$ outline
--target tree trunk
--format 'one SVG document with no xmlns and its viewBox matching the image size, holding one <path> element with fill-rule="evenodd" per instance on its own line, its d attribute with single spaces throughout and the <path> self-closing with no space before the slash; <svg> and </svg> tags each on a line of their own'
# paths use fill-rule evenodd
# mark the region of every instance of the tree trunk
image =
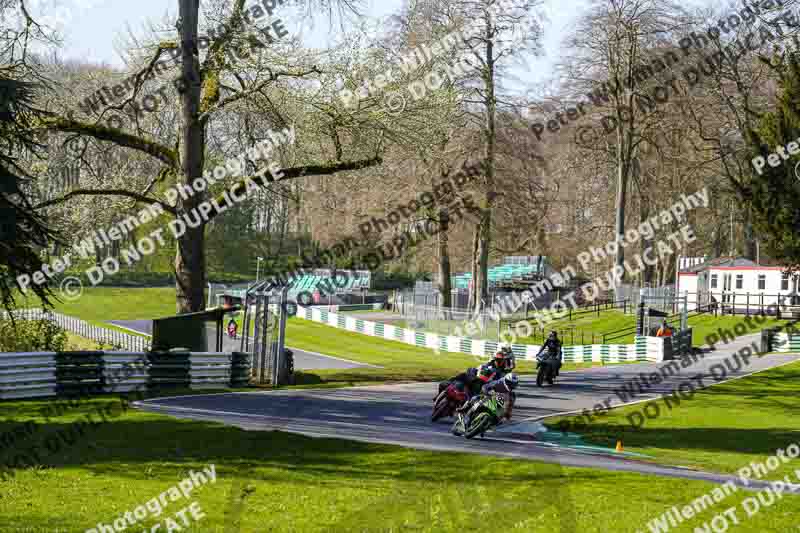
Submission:
<svg viewBox="0 0 800 533">
<path fill-rule="evenodd" d="M 438 243 L 438 264 L 439 290 L 441 294 L 442 307 L 447 308 L 452 307 L 451 294 L 451 274 L 449 252 L 448 242 L 449 220 L 449 212 L 447 208 L 440 209 L 438 220 L 439 224 Z"/>
<path fill-rule="evenodd" d="M 478 264 L 478 252 L 479 230 L 477 225 L 473 234 L 472 251 L 472 260 L 471 269 L 472 277 L 470 281 L 469 300 L 469 304 L 468 308 L 472 310 L 476 308 L 476 301 L 478 298 L 476 290 L 477 288 Z"/>
<path fill-rule="evenodd" d="M 744 234 L 744 252 L 743 256 L 748 259 L 755 261 L 756 257 L 756 239 L 754 229 L 752 222 L 752 215 L 748 208 L 743 226 Z"/>
<path fill-rule="evenodd" d="M 495 66 L 493 34 L 494 26 L 491 19 L 487 19 L 486 30 L 485 68 L 483 78 L 486 91 L 486 95 L 484 100 L 486 108 L 485 141 L 485 152 L 484 156 L 485 166 L 486 192 L 479 223 L 476 228 L 477 239 L 475 251 L 476 271 L 472 276 L 475 283 L 475 305 L 474 310 L 476 314 L 482 311 L 483 304 L 488 298 L 488 268 L 489 248 L 491 240 L 491 214 L 495 197 L 495 163 L 496 123 Z"/>
<path fill-rule="evenodd" d="M 625 211 L 627 195 L 628 172 L 626 172 L 627 166 L 624 153 L 625 145 L 623 138 L 622 127 L 620 127 L 618 136 L 617 155 L 617 181 L 616 212 L 615 237 L 618 243 L 624 242 L 625 224 Z M 615 266 L 622 268 L 624 261 L 624 248 L 620 243 L 617 247 L 615 255 Z M 614 285 L 618 285 L 624 280 L 624 269 L 622 276 Z"/>
<path fill-rule="evenodd" d="M 205 274 L 206 270 L 204 238 L 204 224 L 196 228 L 187 228 L 185 234 L 178 239 L 175 268 L 176 269 L 177 309 L 178 314 L 204 310 L 205 306 L 204 291 L 206 284 Z"/>
<path fill-rule="evenodd" d="M 189 185 L 197 178 L 202 177 L 204 161 L 204 125 L 198 119 L 199 113 L 201 85 L 199 74 L 199 61 L 197 43 L 197 35 L 199 0 L 180 0 L 179 12 L 182 60 L 182 86 L 179 90 L 181 99 L 182 123 L 182 143 L 180 147 L 181 167 L 181 175 L 178 179 Z M 181 314 L 203 310 L 205 306 L 204 292 L 206 281 L 204 246 L 204 222 L 196 228 L 187 228 L 185 233 L 178 239 L 175 264 L 177 313 Z M 205 201 L 205 194 L 198 192 L 178 201 L 178 215 L 189 213 Z"/>
<path fill-rule="evenodd" d="M 488 302 L 488 264 L 490 240 L 491 216 L 491 209 L 486 208 L 480 215 L 480 223 L 475 227 L 476 237 L 476 248 L 475 252 L 477 260 L 476 265 L 477 272 L 473 274 L 473 280 L 475 281 L 474 290 L 476 297 L 474 311 L 476 314 L 483 311 L 483 306 Z"/>
<path fill-rule="evenodd" d="M 640 200 L 640 223 L 643 223 L 647 221 L 650 215 L 650 207 L 646 198 L 642 197 Z M 642 285 L 645 285 L 653 281 L 654 266 L 641 261 L 646 265 L 641 275 Z M 642 252 L 643 252 L 653 245 L 654 238 L 648 238 L 642 235 Z M 652 253 L 647 256 L 653 257 Z"/>
<path fill-rule="evenodd" d="M 280 202 L 279 234 L 278 253 L 279 256 L 282 252 L 285 238 L 288 227 L 288 208 L 287 201 L 283 198 Z"/>
</svg>

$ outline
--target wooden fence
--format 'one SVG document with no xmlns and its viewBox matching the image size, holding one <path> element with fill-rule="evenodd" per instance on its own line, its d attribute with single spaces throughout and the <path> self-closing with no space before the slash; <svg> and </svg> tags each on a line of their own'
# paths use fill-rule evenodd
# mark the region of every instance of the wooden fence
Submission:
<svg viewBox="0 0 800 533">
<path fill-rule="evenodd" d="M 85 338 L 90 339 L 114 348 L 134 352 L 144 352 L 149 350 L 151 346 L 150 338 L 125 333 L 117 330 L 100 327 L 77 318 L 51 311 L 45 311 L 40 309 L 13 310 L 14 319 L 21 320 L 34 320 L 45 319 L 53 322 L 63 329 Z M 3 319 L 9 319 L 8 312 L 3 312 Z"/>
<path fill-rule="evenodd" d="M 685 296 L 687 308 L 691 311 L 702 308 L 717 314 L 769 315 L 787 319 L 800 318 L 800 295 L 758 292 L 752 293 L 734 289 L 726 291 L 684 291 L 676 296 L 669 296 L 659 297 L 647 296 L 646 301 L 649 307 L 671 308 L 673 313 L 679 312 L 683 307 Z"/>
</svg>

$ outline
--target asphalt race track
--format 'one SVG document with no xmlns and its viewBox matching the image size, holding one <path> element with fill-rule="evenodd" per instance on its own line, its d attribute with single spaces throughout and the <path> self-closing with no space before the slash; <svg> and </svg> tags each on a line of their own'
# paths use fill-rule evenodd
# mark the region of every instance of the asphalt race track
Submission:
<svg viewBox="0 0 800 533">
<path fill-rule="evenodd" d="M 369 367 L 380 368 L 375 366 L 299 349 L 287 345 L 293 352 L 294 362 L 294 368 L 298 370 L 327 369 L 344 369 Z M 108 323 L 148 335 L 152 335 L 152 320 L 113 320 Z M 223 351 L 238 351 L 241 347 L 240 340 L 235 340 L 228 337 L 226 331 L 223 336 Z M 216 342 L 215 337 L 215 326 L 208 326 L 208 343 L 209 349 L 213 350 Z"/>
<path fill-rule="evenodd" d="M 360 441 L 393 444 L 422 449 L 472 452 L 534 459 L 569 466 L 593 467 L 720 482 L 730 479 L 740 484 L 737 478 L 675 467 L 662 466 L 616 455 L 612 451 L 600 453 L 531 440 L 531 420 L 587 408 L 591 410 L 596 404 L 606 401 L 614 407 L 623 404 L 614 391 L 641 373 L 657 372 L 665 363 L 640 363 L 598 367 L 583 371 L 563 372 L 553 387 L 536 388 L 533 376 L 523 376 L 514 411 L 514 423 L 501 427 L 501 431 L 487 433 L 485 438 L 468 440 L 450 434 L 451 420 L 431 424 L 429 417 L 437 385 L 433 383 L 421 383 L 314 390 L 308 389 L 214 394 L 152 399 L 137 403 L 138 408 L 185 418 L 217 421 L 249 429 L 286 431 L 310 436 L 343 438 Z M 647 394 L 637 394 L 636 400 L 658 397 L 673 390 L 692 376 L 702 373 L 704 386 L 717 383 L 708 369 L 729 359 L 732 368 L 741 367 L 737 372 L 728 371 L 727 380 L 797 360 L 800 355 L 774 355 L 751 358 L 748 365 L 737 364 L 731 356 L 735 351 L 759 337 L 751 334 L 711 353 L 651 388 Z M 750 489 L 760 485 L 751 481 Z"/>
</svg>

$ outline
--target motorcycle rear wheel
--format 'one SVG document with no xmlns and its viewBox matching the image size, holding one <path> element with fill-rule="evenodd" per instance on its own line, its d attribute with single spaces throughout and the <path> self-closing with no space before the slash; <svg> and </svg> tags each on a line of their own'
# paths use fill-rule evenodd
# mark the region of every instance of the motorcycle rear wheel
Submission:
<svg viewBox="0 0 800 533">
<path fill-rule="evenodd" d="M 447 397 L 441 397 L 439 401 L 434 407 L 431 417 L 431 422 L 435 422 L 442 417 L 446 416 L 448 409 L 449 403 Z"/>
</svg>

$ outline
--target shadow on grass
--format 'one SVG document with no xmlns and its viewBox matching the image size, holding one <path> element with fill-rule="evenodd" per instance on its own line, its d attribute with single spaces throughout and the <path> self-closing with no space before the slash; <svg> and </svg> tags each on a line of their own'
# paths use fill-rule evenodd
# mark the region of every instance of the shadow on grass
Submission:
<svg viewBox="0 0 800 533">
<path fill-rule="evenodd" d="M 789 365 L 764 371 L 741 379 L 719 384 L 677 404 L 673 401 L 671 410 L 663 398 L 614 410 L 585 425 L 579 417 L 555 417 L 546 421 L 548 427 L 557 431 L 567 421 L 578 424 L 573 431 L 584 437 L 588 442 L 611 447 L 621 438 L 627 446 L 643 449 L 656 448 L 688 452 L 770 455 L 792 443 L 800 441 L 800 427 L 795 416 L 800 410 L 800 363 Z M 659 410 L 651 409 L 652 418 L 641 417 L 647 404 L 656 404 Z"/>
<path fill-rule="evenodd" d="M 732 453 L 762 455 L 773 455 L 776 450 L 798 441 L 799 429 L 787 428 L 763 429 L 743 429 L 719 427 L 673 428 L 654 427 L 650 428 L 636 428 L 626 424 L 594 424 L 580 428 L 579 434 L 592 443 L 613 448 L 616 443 L 622 438 L 626 446 L 644 449 L 657 448 L 699 451 L 711 453 Z M 558 429 L 556 425 L 548 424 L 551 429 Z"/>
<path fill-rule="evenodd" d="M 173 479 L 176 465 L 188 469 L 199 470 L 210 464 L 216 464 L 220 477 L 247 475 L 249 479 L 267 481 L 285 479 L 286 468 L 299 475 L 317 478 L 342 476 L 364 480 L 397 479 L 406 481 L 463 482 L 463 472 L 459 465 L 458 454 L 420 452 L 384 445 L 362 443 L 329 438 L 312 438 L 275 431 L 248 431 L 212 422 L 190 421 L 137 412 L 93 428 L 87 428 L 79 435 L 72 423 L 53 423 L 37 424 L 37 430 L 26 439 L 0 451 L 0 461 L 4 464 L 22 455 L 26 456 L 25 463 L 12 470 L 81 467 L 97 475 L 140 478 L 145 471 L 147 478 Z M 509 480 L 522 483 L 542 478 L 542 472 L 512 472 L 505 474 Z M 12 431 L 20 425 L 3 421 L 0 425 L 0 433 Z M 414 472 L 397 468 L 409 460 L 413 454 Z M 547 466 L 544 471 L 552 471 L 554 479 L 561 475 L 559 468 Z M 486 461 L 487 474 L 491 473 L 490 462 Z M 31 460 L 37 454 L 40 461 Z"/>
</svg>

